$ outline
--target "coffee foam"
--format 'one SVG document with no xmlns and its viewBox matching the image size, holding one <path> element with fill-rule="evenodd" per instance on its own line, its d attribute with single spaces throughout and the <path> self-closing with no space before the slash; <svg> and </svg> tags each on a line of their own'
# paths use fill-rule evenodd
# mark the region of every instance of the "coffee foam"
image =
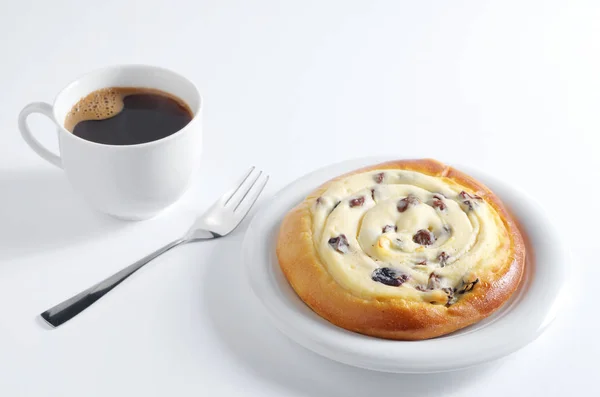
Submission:
<svg viewBox="0 0 600 397">
<path fill-rule="evenodd" d="M 108 88 L 95 91 L 81 99 L 76 104 L 67 115 L 65 119 L 65 128 L 72 132 L 77 124 L 82 121 L 89 120 L 100 120 L 110 118 L 115 116 L 123 110 L 123 99 L 129 92 L 125 94 L 121 88 Z"/>
<path fill-rule="evenodd" d="M 101 120 L 110 118 L 119 114 L 124 109 L 124 98 L 129 95 L 136 94 L 156 94 L 169 97 L 177 101 L 192 114 L 190 107 L 178 98 L 170 94 L 160 90 L 148 88 L 128 87 L 113 87 L 96 90 L 78 101 L 67 115 L 65 119 L 64 125 L 67 130 L 73 132 L 76 125 L 80 122 L 90 120 Z"/>
</svg>

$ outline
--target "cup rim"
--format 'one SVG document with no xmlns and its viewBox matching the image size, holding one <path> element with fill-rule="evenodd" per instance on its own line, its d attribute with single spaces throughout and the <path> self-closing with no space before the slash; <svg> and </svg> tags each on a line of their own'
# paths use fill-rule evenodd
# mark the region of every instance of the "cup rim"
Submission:
<svg viewBox="0 0 600 397">
<path fill-rule="evenodd" d="M 200 117 L 203 105 L 203 99 L 197 86 L 191 80 L 179 73 L 167 68 L 145 64 L 116 64 L 92 70 L 80 75 L 69 83 L 56 94 L 52 106 L 52 113 L 55 121 L 61 133 L 68 135 L 70 139 L 74 139 L 88 145 L 111 148 L 121 150 L 129 150 L 144 147 L 144 148 L 158 145 L 170 140 L 175 139 L 185 131 Z M 56 112 L 56 104 L 61 96 L 84 78 L 111 70 L 120 69 L 141 69 L 139 68 L 156 70 L 170 73 L 176 75 L 187 83 L 192 86 L 198 98 L 198 103 L 196 108 L 190 108 L 193 112 L 193 116 L 190 122 L 185 126 L 171 135 L 152 141 L 143 143 L 128 145 L 115 145 L 93 142 L 77 136 L 66 129 L 61 121 L 59 122 Z"/>
</svg>

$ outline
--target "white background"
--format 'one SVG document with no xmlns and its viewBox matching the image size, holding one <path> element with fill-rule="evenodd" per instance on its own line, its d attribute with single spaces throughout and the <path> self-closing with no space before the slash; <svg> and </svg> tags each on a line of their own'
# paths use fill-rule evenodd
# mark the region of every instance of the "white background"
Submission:
<svg viewBox="0 0 600 397">
<path fill-rule="evenodd" d="M 405 396 L 540 395 L 589 395 L 597 390 L 600 351 L 597 295 L 600 261 L 597 240 L 600 205 L 598 174 L 600 167 L 600 4 L 596 1 L 198 1 L 3 1 L 0 19 L 0 396 L 200 396 L 205 395 L 310 396 L 401 395 Z M 498 363 L 450 374 L 416 376 L 375 373 L 331 362 L 293 344 L 268 323 L 240 271 L 240 245 L 246 224 L 226 239 L 181 247 L 161 257 L 72 321 L 51 332 L 40 325 L 35 315 L 180 235 L 194 218 L 252 163 L 266 170 L 272 177 L 262 203 L 280 188 L 309 171 L 334 162 L 371 155 L 425 156 L 479 167 L 528 191 L 552 214 L 573 254 L 573 292 L 556 322 L 535 342 Z M 37 157 L 21 140 L 15 123 L 19 110 L 30 101 L 51 101 L 60 89 L 83 72 L 116 63 L 150 63 L 174 69 L 198 83 L 205 100 L 205 146 L 201 176 L 180 203 L 156 219 L 139 223 L 120 222 L 94 213 L 75 197 L 61 172 Z M 30 120 L 40 139 L 56 149 L 55 132 L 42 117 Z"/>
</svg>

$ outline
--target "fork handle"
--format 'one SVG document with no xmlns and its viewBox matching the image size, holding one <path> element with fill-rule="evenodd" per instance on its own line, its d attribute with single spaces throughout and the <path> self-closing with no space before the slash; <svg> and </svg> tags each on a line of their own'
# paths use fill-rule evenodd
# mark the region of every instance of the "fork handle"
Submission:
<svg viewBox="0 0 600 397">
<path fill-rule="evenodd" d="M 51 308 L 41 314 L 41 317 L 52 326 L 56 327 L 68 321 L 83 311 L 102 297 L 138 270 L 151 261 L 162 254 L 179 245 L 188 241 L 185 237 L 174 241 L 162 247 L 131 265 L 125 268 L 102 281 Z"/>
</svg>

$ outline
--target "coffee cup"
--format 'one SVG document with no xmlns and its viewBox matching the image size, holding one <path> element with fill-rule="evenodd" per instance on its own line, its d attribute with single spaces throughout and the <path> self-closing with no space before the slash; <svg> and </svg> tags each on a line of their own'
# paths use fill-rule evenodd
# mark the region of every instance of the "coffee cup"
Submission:
<svg viewBox="0 0 600 397">
<path fill-rule="evenodd" d="M 191 81 L 172 71 L 158 67 L 143 65 L 124 65 L 109 67 L 86 74 L 68 85 L 57 95 L 52 105 L 42 102 L 30 103 L 19 113 L 18 122 L 22 137 L 35 153 L 53 165 L 62 169 L 74 190 L 96 210 L 115 217 L 128 220 L 141 220 L 151 218 L 177 201 L 188 188 L 198 168 L 202 147 L 202 102 L 198 89 Z M 139 144 L 116 145 L 96 142 L 84 139 L 65 128 L 65 120 L 77 103 L 95 91 L 115 87 L 130 87 L 160 91 L 178 98 L 185 103 L 191 113 L 189 122 L 179 130 L 163 138 Z M 57 126 L 59 153 L 54 153 L 42 145 L 33 135 L 27 124 L 27 117 L 33 113 L 40 113 L 51 119 Z"/>
</svg>

